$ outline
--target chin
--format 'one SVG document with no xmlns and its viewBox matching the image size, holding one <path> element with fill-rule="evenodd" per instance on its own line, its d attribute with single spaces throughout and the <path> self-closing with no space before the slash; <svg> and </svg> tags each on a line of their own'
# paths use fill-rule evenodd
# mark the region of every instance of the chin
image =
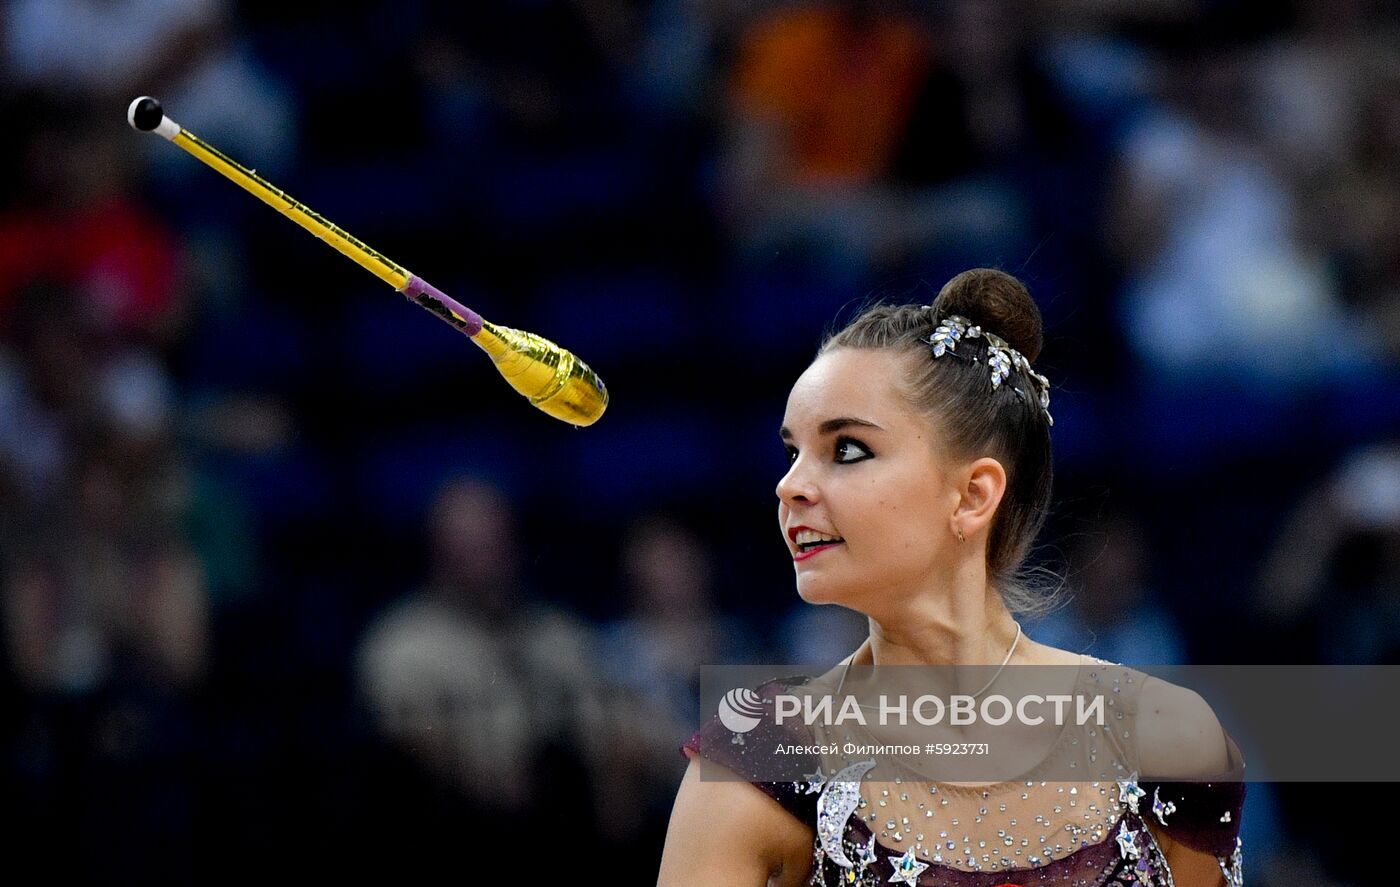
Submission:
<svg viewBox="0 0 1400 887">
<path fill-rule="evenodd" d="M 797 585 L 797 591 L 802 600 L 810 604 L 837 604 L 842 603 L 845 597 L 840 586 L 827 581 L 814 581 L 810 579 L 806 581 L 798 580 Z"/>
</svg>

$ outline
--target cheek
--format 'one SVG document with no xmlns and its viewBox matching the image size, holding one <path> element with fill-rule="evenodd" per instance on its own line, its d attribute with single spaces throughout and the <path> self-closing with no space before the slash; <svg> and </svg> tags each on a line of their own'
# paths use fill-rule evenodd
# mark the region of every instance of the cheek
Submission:
<svg viewBox="0 0 1400 887">
<path fill-rule="evenodd" d="M 861 522 L 867 543 L 884 552 L 901 556 L 917 551 L 927 551 L 933 537 L 934 494 L 927 488 L 926 479 L 916 476 L 873 482 L 864 491 L 862 509 L 867 518 Z"/>
</svg>

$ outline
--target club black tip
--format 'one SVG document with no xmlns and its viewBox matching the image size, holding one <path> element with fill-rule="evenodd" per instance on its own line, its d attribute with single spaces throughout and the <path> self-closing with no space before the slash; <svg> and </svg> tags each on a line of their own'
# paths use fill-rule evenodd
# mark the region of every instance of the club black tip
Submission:
<svg viewBox="0 0 1400 887">
<path fill-rule="evenodd" d="M 132 127 L 138 130 L 148 132 L 155 130 L 160 124 L 164 117 L 162 106 L 158 100 L 149 96 L 143 96 L 134 100 L 128 108 L 128 121 Z"/>
</svg>

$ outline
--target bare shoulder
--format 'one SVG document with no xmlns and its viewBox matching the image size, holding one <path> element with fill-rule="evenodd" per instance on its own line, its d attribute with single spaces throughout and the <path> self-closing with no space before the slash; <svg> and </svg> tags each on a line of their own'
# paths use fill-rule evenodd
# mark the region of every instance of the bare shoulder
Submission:
<svg viewBox="0 0 1400 887">
<path fill-rule="evenodd" d="M 662 852 L 658 887 L 683 887 L 721 883 L 746 887 L 795 887 L 806 882 L 812 859 L 813 831 L 753 784 L 737 780 L 700 779 L 700 761 L 688 750 L 691 759 L 677 792 Z"/>
<path fill-rule="evenodd" d="M 1190 778 L 1217 775 L 1229 769 L 1230 758 L 1223 728 L 1211 706 L 1196 691 L 1147 675 L 1142 687 L 1137 720 L 1138 748 L 1143 774 L 1161 778 Z"/>
</svg>

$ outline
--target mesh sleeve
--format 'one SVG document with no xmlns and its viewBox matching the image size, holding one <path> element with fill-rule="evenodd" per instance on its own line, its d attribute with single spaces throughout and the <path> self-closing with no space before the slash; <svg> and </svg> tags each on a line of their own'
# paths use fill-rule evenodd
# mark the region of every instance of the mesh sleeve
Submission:
<svg viewBox="0 0 1400 887">
<path fill-rule="evenodd" d="M 1211 853 L 1218 857 L 1229 857 L 1236 850 L 1246 791 L 1243 759 L 1235 740 L 1226 731 L 1225 736 L 1230 758 L 1228 770 L 1218 774 L 1189 781 L 1164 781 L 1144 779 L 1140 784 L 1146 793 L 1143 814 L 1173 839 L 1194 849 Z"/>
</svg>

